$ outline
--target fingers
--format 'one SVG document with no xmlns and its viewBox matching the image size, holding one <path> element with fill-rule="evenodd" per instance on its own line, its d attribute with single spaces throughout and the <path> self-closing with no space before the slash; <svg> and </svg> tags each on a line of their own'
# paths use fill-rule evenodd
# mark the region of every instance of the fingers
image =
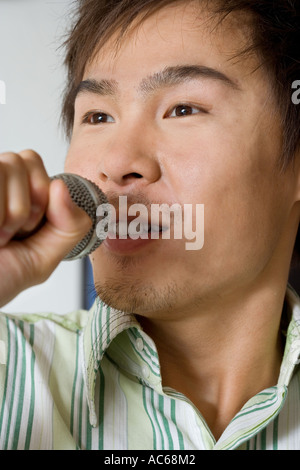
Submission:
<svg viewBox="0 0 300 470">
<path fill-rule="evenodd" d="M 40 156 L 36 153 L 30 150 L 26 150 L 19 153 L 6 153 L 0 154 L 0 247 L 5 245 L 16 233 L 31 231 L 38 225 L 44 214 L 48 203 L 48 195 L 50 180 L 47 174 Z"/>
<path fill-rule="evenodd" d="M 51 180 L 47 174 L 40 156 L 31 150 L 17 153 L 8 153 L 0 154 L 0 306 L 4 304 L 13 298 L 26 288 L 41 283 L 47 279 L 60 262 L 85 235 L 90 230 L 92 223 L 90 217 L 72 201 L 67 187 L 62 180 Z M 15 237 L 17 233 L 25 236 Z M 44 223 L 39 224 L 42 218 Z"/>
<path fill-rule="evenodd" d="M 49 193 L 49 201 L 46 213 L 46 222 L 38 232 L 28 239 L 24 240 L 23 246 L 29 249 L 31 258 L 32 272 L 35 272 L 38 279 L 46 277 L 54 270 L 57 265 L 86 234 L 90 229 L 92 225 L 90 217 L 72 201 L 68 189 L 62 180 L 55 180 L 51 182 Z"/>
<path fill-rule="evenodd" d="M 49 193 L 50 179 L 46 171 L 41 157 L 36 152 L 29 150 L 20 152 L 20 155 L 23 159 L 25 163 L 27 171 L 28 183 L 29 188 L 31 205 L 29 217 L 23 227 L 24 230 L 31 231 L 41 220 L 46 210 L 49 197 Z"/>
</svg>

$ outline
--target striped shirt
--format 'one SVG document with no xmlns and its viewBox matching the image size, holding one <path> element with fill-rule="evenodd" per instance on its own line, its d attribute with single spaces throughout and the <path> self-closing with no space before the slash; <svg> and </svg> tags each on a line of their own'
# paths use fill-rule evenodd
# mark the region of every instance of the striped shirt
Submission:
<svg viewBox="0 0 300 470">
<path fill-rule="evenodd" d="M 266 449 L 273 450 L 300 449 L 300 372 L 298 368 L 300 349 L 300 303 L 295 293 L 288 288 L 287 301 L 290 318 L 284 355 L 277 385 L 262 391 L 248 401 L 233 419 L 217 442 L 196 407 L 183 395 L 171 389 L 162 387 L 158 355 L 154 342 L 142 330 L 134 316 L 107 307 L 97 299 L 90 312 L 81 310 L 65 316 L 48 313 L 16 316 L 0 314 L 0 449 L 92 449 L 121 450 L 125 449 L 192 450 L 217 450 L 232 449 L 247 450 Z"/>
</svg>

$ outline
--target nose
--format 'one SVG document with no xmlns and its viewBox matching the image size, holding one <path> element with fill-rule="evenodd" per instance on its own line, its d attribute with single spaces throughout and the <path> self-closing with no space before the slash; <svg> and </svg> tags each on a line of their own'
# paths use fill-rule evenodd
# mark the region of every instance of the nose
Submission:
<svg viewBox="0 0 300 470">
<path fill-rule="evenodd" d="M 159 180 L 161 176 L 161 171 L 155 150 L 154 140 L 141 130 L 134 129 L 118 133 L 102 155 L 99 165 L 98 174 L 102 182 L 111 190 L 117 190 L 121 188 L 126 190 L 141 189 Z"/>
</svg>

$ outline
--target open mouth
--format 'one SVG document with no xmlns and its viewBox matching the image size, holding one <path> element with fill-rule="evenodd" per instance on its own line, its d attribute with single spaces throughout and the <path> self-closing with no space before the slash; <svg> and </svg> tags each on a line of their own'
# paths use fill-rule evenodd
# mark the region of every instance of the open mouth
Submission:
<svg viewBox="0 0 300 470">
<path fill-rule="evenodd" d="M 166 204 L 151 204 L 150 207 L 143 204 L 136 204 L 128 205 L 127 196 L 119 196 L 119 207 L 113 205 L 107 216 L 104 214 L 104 220 L 107 225 L 100 225 L 106 234 L 104 246 L 111 251 L 124 254 L 128 254 L 147 246 L 154 240 L 171 239 L 171 227 L 182 227 L 182 214 L 180 204 L 170 206 Z M 178 238 L 177 233 L 174 232 L 174 238 Z"/>
<path fill-rule="evenodd" d="M 145 222 L 137 222 L 134 218 L 133 220 L 121 221 L 117 221 L 110 229 L 108 234 L 109 238 L 114 238 L 125 239 L 129 238 L 133 239 L 142 238 L 148 239 L 149 238 L 158 238 L 160 234 L 168 230 L 168 227 L 151 223 Z"/>
<path fill-rule="evenodd" d="M 162 225 L 128 219 L 127 221 L 116 220 L 116 223 L 110 226 L 108 232 L 107 237 L 104 242 L 104 245 L 110 252 L 121 255 L 130 255 L 136 252 L 138 253 L 143 249 L 153 244 L 157 240 L 163 238 L 163 234 L 168 228 Z"/>
</svg>

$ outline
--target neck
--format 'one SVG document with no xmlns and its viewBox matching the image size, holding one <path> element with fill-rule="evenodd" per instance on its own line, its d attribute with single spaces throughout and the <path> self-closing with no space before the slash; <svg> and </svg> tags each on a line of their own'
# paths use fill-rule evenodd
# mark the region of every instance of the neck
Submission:
<svg viewBox="0 0 300 470">
<path fill-rule="evenodd" d="M 220 436 L 231 420 L 246 402 L 257 393 L 277 383 L 282 356 L 282 348 L 280 330 L 280 323 L 286 283 L 282 283 L 275 288 L 270 289 L 262 284 L 259 289 L 250 289 L 222 297 L 215 301 L 198 307 L 198 315 L 187 313 L 174 320 L 139 318 L 144 329 L 154 339 L 159 353 L 163 385 L 175 389 L 187 396 L 199 410 L 205 419 L 216 439 Z"/>
</svg>

